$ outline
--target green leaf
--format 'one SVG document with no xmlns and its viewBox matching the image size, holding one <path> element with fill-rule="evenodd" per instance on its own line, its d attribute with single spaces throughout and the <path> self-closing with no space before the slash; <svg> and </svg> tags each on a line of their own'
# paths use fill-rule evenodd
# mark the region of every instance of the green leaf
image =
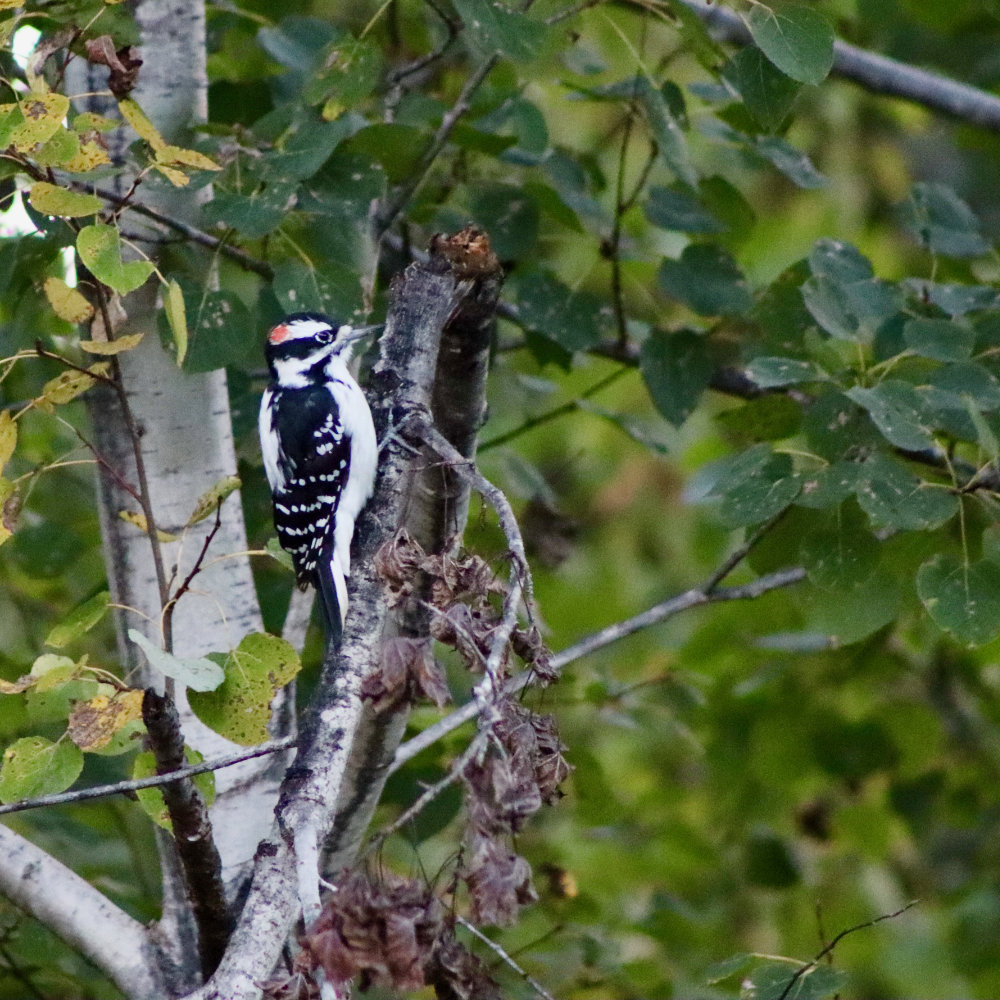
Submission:
<svg viewBox="0 0 1000 1000">
<path fill-rule="evenodd" d="M 917 318 L 907 322 L 903 329 L 904 340 L 909 348 L 924 357 L 942 361 L 959 361 L 968 359 L 971 355 L 975 339 L 975 332 L 968 327 L 946 320 Z"/>
<path fill-rule="evenodd" d="M 56 648 L 63 648 L 74 639 L 88 631 L 102 619 L 108 610 L 111 598 L 109 591 L 103 591 L 78 605 L 57 625 L 51 629 L 45 640 L 46 645 Z"/>
<path fill-rule="evenodd" d="M 573 291 L 551 273 L 535 271 L 519 277 L 515 285 L 518 298 L 518 316 L 528 328 L 553 341 L 568 351 L 586 350 L 599 342 L 602 336 L 600 317 L 601 301 L 590 293 Z"/>
<path fill-rule="evenodd" d="M 488 55 L 498 52 L 516 62 L 530 62 L 538 56 L 546 43 L 549 31 L 544 24 L 527 18 L 524 14 L 499 2 L 488 0 L 453 0 L 453 4 L 465 27 L 465 34 L 482 54 Z"/>
<path fill-rule="evenodd" d="M 683 189 L 672 189 L 660 186 L 653 186 L 649 192 L 649 197 L 644 207 L 646 217 L 655 225 L 665 229 L 698 234 L 713 234 L 723 232 L 727 227 L 710 213 L 695 196 Z"/>
<path fill-rule="evenodd" d="M 896 619 L 899 615 L 901 595 L 897 582 L 884 570 L 880 570 L 854 588 L 837 590 L 835 597 L 827 590 L 811 588 L 804 593 L 802 601 L 805 618 L 805 631 L 825 635 L 833 647 L 849 645 L 862 640 Z"/>
<path fill-rule="evenodd" d="M 153 262 L 143 260 L 123 262 L 121 238 L 116 227 L 104 224 L 95 224 L 84 227 L 78 234 L 76 246 L 84 265 L 102 282 L 120 294 L 124 295 L 142 285 L 154 270 Z"/>
<path fill-rule="evenodd" d="M 786 888 L 798 882 L 800 878 L 798 866 L 786 842 L 772 831 L 764 829 L 755 829 L 749 835 L 745 849 L 745 876 L 751 884 L 773 889 Z"/>
<path fill-rule="evenodd" d="M 176 362 L 178 366 L 182 366 L 186 357 L 188 348 L 188 331 L 183 294 L 180 285 L 172 278 L 167 287 L 167 293 L 164 299 L 164 311 L 171 330 L 176 348 Z"/>
<path fill-rule="evenodd" d="M 858 502 L 870 519 L 874 528 L 889 528 L 911 530 L 926 530 L 943 524 L 958 512 L 960 500 L 945 488 L 925 483 L 892 457 L 876 451 L 858 465 L 856 492 Z"/>
<path fill-rule="evenodd" d="M 787 964 L 770 963 L 755 969 L 751 977 L 752 1000 L 828 1000 L 842 991 L 849 978 L 846 972 L 824 964 L 817 964 L 790 984 L 796 970 Z"/>
<path fill-rule="evenodd" d="M 766 130 L 776 130 L 787 117 L 801 88 L 799 83 L 778 69 L 764 57 L 760 49 L 748 46 L 735 54 L 722 71 L 723 78 L 738 92 L 751 116 Z"/>
<path fill-rule="evenodd" d="M 225 660 L 225 680 L 216 690 L 204 693 L 194 692 L 189 695 L 191 707 L 199 719 L 219 734 L 241 745 L 253 745 L 268 739 L 267 725 L 270 719 L 270 705 L 275 693 L 295 676 L 300 668 L 299 658 L 290 644 L 274 636 L 256 633 L 246 636 Z"/>
<path fill-rule="evenodd" d="M 964 408 L 967 399 L 972 401 L 980 411 L 987 412 L 1000 407 L 1000 381 L 990 372 L 978 363 L 960 361 L 943 366 L 931 374 L 927 381 L 929 386 L 954 396 L 954 408 Z"/>
<path fill-rule="evenodd" d="M 63 187 L 38 180 L 30 187 L 29 200 L 33 208 L 45 215 L 69 218 L 95 214 L 103 208 L 103 201 L 96 196 L 69 190 Z"/>
<path fill-rule="evenodd" d="M 470 208 L 473 219 L 488 233 L 494 250 L 501 260 L 510 260 L 525 257 L 536 244 L 540 220 L 539 205 L 522 187 L 508 184 L 482 184 L 476 186 L 471 195 Z"/>
<path fill-rule="evenodd" d="M 715 367 L 709 356 L 705 338 L 691 331 L 672 333 L 653 331 L 640 348 L 640 369 L 651 398 L 658 411 L 673 425 L 679 427 L 692 413 L 707 386 Z"/>
<path fill-rule="evenodd" d="M 739 953 L 710 965 L 705 972 L 705 982 L 709 985 L 714 985 L 745 969 L 752 962 L 754 957 L 748 953 Z"/>
<path fill-rule="evenodd" d="M 315 311 L 347 320 L 354 315 L 361 299 L 361 288 L 359 274 L 330 265 L 323 267 L 312 267 L 298 260 L 288 260 L 275 267 L 272 290 L 285 312 Z"/>
<path fill-rule="evenodd" d="M 801 487 L 801 480 L 796 476 L 790 474 L 790 463 L 786 462 L 787 456 L 775 456 L 774 460 L 758 473 L 749 477 L 724 497 L 718 514 L 725 525 L 731 528 L 754 525 L 770 520 L 790 505 L 796 498 Z"/>
<path fill-rule="evenodd" d="M 248 331 L 252 329 L 252 321 L 248 310 L 236 293 L 224 291 L 208 291 L 184 277 L 179 283 L 184 301 L 184 318 L 188 336 L 188 345 L 184 360 L 184 371 L 205 372 L 232 365 L 252 366 L 258 359 L 255 340 L 248 343 Z M 166 347 L 177 343 L 165 309 L 160 322 L 161 339 Z"/>
<path fill-rule="evenodd" d="M 824 187 L 827 183 L 827 178 L 816 169 L 809 157 L 782 138 L 775 136 L 758 136 L 751 143 L 753 149 L 767 160 L 798 187 L 806 190 Z"/>
<path fill-rule="evenodd" d="M 295 206 L 296 183 L 278 180 L 268 184 L 248 195 L 230 192 L 216 191 L 213 200 L 204 205 L 201 213 L 206 227 L 213 227 L 218 223 L 234 228 L 249 238 L 260 238 L 270 233 L 280 225 Z"/>
<path fill-rule="evenodd" d="M 852 503 L 843 508 L 835 526 L 825 530 L 811 532 L 803 538 L 800 549 L 801 558 L 811 581 L 817 586 L 829 590 L 849 589 L 868 579 L 877 568 L 880 557 L 879 541 L 865 526 L 859 511 Z"/>
<path fill-rule="evenodd" d="M 130 639 L 143 650 L 151 666 L 165 675 L 185 685 L 193 692 L 206 692 L 215 690 L 224 680 L 224 674 L 221 668 L 211 660 L 203 657 L 186 659 L 175 656 L 157 647 L 136 629 L 129 629 L 128 634 Z"/>
<path fill-rule="evenodd" d="M 937 183 L 919 183 L 914 185 L 908 199 L 899 207 L 902 222 L 920 244 L 932 252 L 953 257 L 975 257 L 988 252 L 990 246 L 981 235 L 979 220 L 964 201 L 948 186 Z"/>
<path fill-rule="evenodd" d="M 800 404 L 783 394 L 764 394 L 715 416 L 716 422 L 726 429 L 728 441 L 738 443 L 785 439 L 795 434 L 801 424 L 802 410 Z"/>
<path fill-rule="evenodd" d="M 932 447 L 934 443 L 930 428 L 926 424 L 925 406 L 913 386 L 898 380 L 887 379 L 873 388 L 853 387 L 844 394 L 867 410 L 873 421 L 887 440 L 895 446 L 908 451 L 918 451 Z"/>
<path fill-rule="evenodd" d="M 844 286 L 828 277 L 822 275 L 809 278 L 801 287 L 801 295 L 807 309 L 813 318 L 830 336 L 843 340 L 859 340 L 860 323 L 857 316 L 851 311 Z"/>
<path fill-rule="evenodd" d="M 361 129 L 342 143 L 341 150 L 345 153 L 362 157 L 381 166 L 390 183 L 397 184 L 412 176 L 428 144 L 428 135 L 422 130 L 409 125 L 390 123 L 379 123 Z"/>
<path fill-rule="evenodd" d="M 682 0 L 667 0 L 671 16 L 684 42 L 686 49 L 692 53 L 703 67 L 714 74 L 725 59 L 725 54 L 722 48 L 712 37 L 705 23 L 691 7 Z"/>
<path fill-rule="evenodd" d="M 667 167 L 682 181 L 693 187 L 697 186 L 698 180 L 696 173 L 691 165 L 686 140 L 682 129 L 663 92 L 649 83 L 638 92 L 638 98 L 645 112 L 650 131 L 656 142 L 659 153 Z"/>
<path fill-rule="evenodd" d="M 810 269 L 815 276 L 829 278 L 840 284 L 847 284 L 872 278 L 874 273 L 871 262 L 851 244 L 827 238 L 818 239 L 808 257 Z"/>
<path fill-rule="evenodd" d="M 280 178 L 303 180 L 313 177 L 329 159 L 336 148 L 345 140 L 358 131 L 364 120 L 355 115 L 344 115 L 334 121 L 327 122 L 309 121 L 303 124 L 288 138 L 277 151 L 267 154 L 264 161 L 269 173 Z"/>
<path fill-rule="evenodd" d="M 917 575 L 917 589 L 920 598 L 932 620 L 942 629 L 952 634 L 960 642 L 972 646 L 985 644 L 1000 635 L 1000 565 L 987 560 L 971 563 L 964 563 L 953 557 L 940 553 L 921 565 Z"/>
<path fill-rule="evenodd" d="M 812 8 L 798 4 L 783 4 L 777 11 L 759 3 L 755 3 L 746 17 L 746 22 L 755 42 L 771 62 L 786 75 L 805 84 L 819 84 L 827 77 L 833 62 L 833 30 L 826 18 Z"/>
<path fill-rule="evenodd" d="M 9 803 L 61 792 L 71 786 L 83 769 L 83 754 L 71 741 L 65 740 L 55 743 L 38 735 L 17 740 L 4 751 L 0 774 L 0 802 Z"/>
<path fill-rule="evenodd" d="M 679 260 L 664 259 L 658 274 L 658 283 L 665 293 L 682 302 L 699 315 L 740 314 L 752 306 L 752 297 L 746 279 L 733 259 L 723 248 L 709 244 L 691 244 L 684 249 Z"/>
<path fill-rule="evenodd" d="M 136 790 L 136 797 L 143 811 L 159 826 L 169 831 L 172 827 L 161 789 L 157 787 Z M 131 778 L 138 779 L 152 777 L 157 774 L 155 757 L 151 751 L 145 751 L 137 755 L 133 765 Z M 215 781 L 213 772 L 204 772 L 190 778 L 201 794 L 206 806 L 210 807 L 215 800 Z M 204 756 L 199 752 L 185 745 L 184 751 L 186 765 L 195 765 L 204 762 Z"/>
<path fill-rule="evenodd" d="M 880 722 L 873 719 L 842 720 L 832 716 L 825 716 L 819 722 L 813 734 L 813 753 L 817 762 L 826 773 L 836 778 L 855 782 L 880 771 L 890 770 L 898 763 L 899 754 L 887 730 Z"/>
<path fill-rule="evenodd" d="M 762 388 L 772 388 L 805 382 L 810 382 L 826 379 L 825 374 L 821 373 L 811 363 L 790 358 L 776 357 L 759 357 L 750 362 L 746 367 L 747 374 L 752 381 Z"/>
<path fill-rule="evenodd" d="M 349 37 L 334 41 L 323 53 L 321 68 L 308 79 L 303 90 L 303 99 L 310 104 L 325 102 L 322 116 L 328 120 L 336 117 L 342 110 L 358 103 L 373 91 L 379 80 L 382 67 L 382 60 L 379 48 L 372 40 Z"/>
</svg>

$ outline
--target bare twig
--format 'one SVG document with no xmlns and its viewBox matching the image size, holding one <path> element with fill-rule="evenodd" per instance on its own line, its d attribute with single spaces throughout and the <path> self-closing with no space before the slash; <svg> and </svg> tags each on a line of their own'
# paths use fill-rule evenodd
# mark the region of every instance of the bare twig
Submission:
<svg viewBox="0 0 1000 1000">
<path fill-rule="evenodd" d="M 71 187 L 94 194 L 113 205 L 119 210 L 124 209 L 145 217 L 182 235 L 194 243 L 224 255 L 238 264 L 246 270 L 253 272 L 268 280 L 273 279 L 273 270 L 269 264 L 254 257 L 245 251 L 176 218 L 141 203 L 127 203 L 123 196 L 106 190 L 73 183 Z"/>
<path fill-rule="evenodd" d="M 216 514 L 214 524 L 204 538 L 201 550 L 187 576 L 168 601 L 161 612 L 161 623 L 164 645 L 167 650 L 172 649 L 172 626 L 174 609 L 180 600 L 189 589 L 195 577 L 200 572 L 210 545 L 221 527 L 221 501 L 216 506 Z"/>
<path fill-rule="evenodd" d="M 511 430 L 495 436 L 481 443 L 478 448 L 480 452 L 501 446 L 540 426 L 560 417 L 574 412 L 580 409 L 580 400 L 589 399 L 627 373 L 630 369 L 624 366 L 614 370 L 585 390 L 576 398 L 526 420 Z"/>
<path fill-rule="evenodd" d="M 506 964 L 513 970 L 544 1000 L 554 1000 L 551 994 L 535 979 L 501 946 L 478 930 L 475 926 L 460 915 L 456 915 L 455 920 L 470 933 L 492 951 Z"/>
<path fill-rule="evenodd" d="M 787 587 L 804 580 L 806 573 L 803 567 L 790 567 L 758 578 L 746 584 L 724 588 L 712 585 L 712 577 L 703 587 L 689 590 L 628 619 L 605 627 L 553 656 L 551 662 L 553 669 L 561 669 L 570 663 L 630 635 L 698 606 L 726 601 L 754 599 L 774 590 Z M 476 702 L 472 700 L 400 746 L 388 770 L 392 774 L 416 755 L 448 734 L 478 716 L 480 708 Z M 529 670 L 510 679 L 505 686 L 505 694 L 517 693 L 530 683 L 533 677 Z"/>
<path fill-rule="evenodd" d="M 248 760 L 282 751 L 294 745 L 294 738 L 286 737 L 220 757 L 185 766 L 165 774 L 129 780 L 29 799 L 24 801 L 0 805 L 0 816 L 35 809 L 81 802 L 123 794 L 128 795 L 141 790 L 160 786 L 187 779 L 195 775 L 228 767 Z"/>
<path fill-rule="evenodd" d="M 920 901 L 912 900 L 904 906 L 891 913 L 883 914 L 871 920 L 856 925 L 841 931 L 822 949 L 816 954 L 812 960 L 802 965 L 790 978 L 777 1000 L 785 1000 L 799 979 L 816 968 L 822 959 L 832 953 L 839 942 L 849 935 L 861 930 L 873 927 L 884 921 L 896 918 L 915 906 Z"/>
<path fill-rule="evenodd" d="M 380 241 L 423 181 L 431 167 L 447 143 L 453 130 L 461 118 L 468 112 L 473 96 L 499 60 L 499 55 L 495 54 L 488 57 L 468 78 L 455 103 L 443 117 L 441 124 L 408 179 L 382 207 L 376 219 L 376 242 Z"/>
</svg>

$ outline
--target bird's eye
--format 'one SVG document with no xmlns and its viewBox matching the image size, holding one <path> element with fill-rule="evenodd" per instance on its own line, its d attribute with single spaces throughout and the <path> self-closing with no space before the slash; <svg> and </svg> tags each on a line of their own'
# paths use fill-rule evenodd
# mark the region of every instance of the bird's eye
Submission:
<svg viewBox="0 0 1000 1000">
<path fill-rule="evenodd" d="M 334 334 L 332 330 L 328 329 L 320 330 L 316 335 L 316 340 L 321 344 L 329 344 L 334 339 Z"/>
</svg>

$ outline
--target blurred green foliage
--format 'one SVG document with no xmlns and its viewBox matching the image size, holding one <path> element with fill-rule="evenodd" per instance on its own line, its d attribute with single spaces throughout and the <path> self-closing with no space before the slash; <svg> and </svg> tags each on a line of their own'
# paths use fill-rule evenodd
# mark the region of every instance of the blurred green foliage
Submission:
<svg viewBox="0 0 1000 1000">
<path fill-rule="evenodd" d="M 478 0 L 436 4 L 261 1 L 209 6 L 209 119 L 191 141 L 225 169 L 191 179 L 214 187 L 200 223 L 268 264 L 273 281 L 187 243 L 159 248 L 159 268 L 182 289 L 189 332 L 188 371 L 227 366 L 251 544 L 262 547 L 272 531 L 254 425 L 260 378 L 259 333 L 288 308 L 321 308 L 343 316 L 381 307 L 388 278 L 431 233 L 475 221 L 486 229 L 508 272 L 480 464 L 515 501 L 530 549 L 546 638 L 554 650 L 705 581 L 760 524 L 777 519 L 727 584 L 801 564 L 808 580 L 758 598 L 698 608 L 571 664 L 559 686 L 532 697 L 541 710 L 556 712 L 575 772 L 558 807 L 545 810 L 518 839 L 543 898 L 497 940 L 558 997 L 736 997 L 749 976 L 759 997 L 780 995 L 794 969 L 840 932 L 921 900 L 905 914 L 850 934 L 790 997 L 988 997 L 1000 994 L 998 851 L 1000 540 L 995 526 L 1000 398 L 998 135 L 827 76 L 830 35 L 990 90 L 997 82 L 1000 9 L 995 3 L 833 0 L 806 5 L 740 5 L 758 47 L 720 47 L 679 2 L 587 6 L 540 0 L 528 11 Z M 72 428 L 86 426 L 80 402 L 18 419 L 18 448 L 5 473 L 23 503 L 14 537 L 0 548 L 0 672 L 9 681 L 28 671 L 53 627 L 106 586 L 90 467 Z M 150 828 L 136 806 L 116 803 L 29 814 L 15 824 L 145 920 L 156 911 Z M 0 240 L 4 357 L 38 339 L 76 358 L 73 327 L 53 315 L 40 288 L 74 240 L 66 226 L 38 216 L 39 235 Z M 43 995 L 113 995 L 33 925 L 10 916 L 0 952 L 0 996 L 23 997 L 26 974 Z M 447 882 L 462 821 L 457 794 L 447 793 L 382 850 L 385 864 Z M 453 736 L 393 777 L 377 819 L 388 822 L 446 770 L 462 740 Z M 35 357 L 4 368 L 0 404 L 19 409 L 60 369 Z M 497 50 L 501 55 L 426 175 L 423 153 L 474 72 Z M 259 567 L 258 584 L 267 626 L 279 630 L 291 579 L 274 564 Z M 505 572 L 504 543 L 489 514 L 474 504 L 466 542 Z M 376 263 L 372 208 L 420 177 Z M 118 655 L 106 620 L 73 640 L 67 652 L 113 668 Z M 0 696 L 3 743 L 41 732 L 18 696 Z M 97 11 L 45 7 L 26 18 L 44 32 Z M 123 775 L 118 758 L 87 759 L 83 782 Z M 123 45 L 134 30 L 123 7 L 97 23 Z M 532 989 L 500 965 L 506 995 L 529 997 Z M 209 265 L 218 272 L 219 290 L 204 289 Z M 414 730 L 438 718 L 419 708 Z"/>
</svg>

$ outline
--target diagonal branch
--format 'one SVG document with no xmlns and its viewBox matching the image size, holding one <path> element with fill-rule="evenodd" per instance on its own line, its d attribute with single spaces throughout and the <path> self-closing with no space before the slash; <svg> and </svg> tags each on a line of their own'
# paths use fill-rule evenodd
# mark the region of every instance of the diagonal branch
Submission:
<svg viewBox="0 0 1000 1000">
<path fill-rule="evenodd" d="M 896 97 L 916 103 L 960 120 L 994 131 L 1000 131 L 1000 97 L 936 73 L 918 68 L 858 47 L 839 39 L 834 42 L 833 74 L 853 81 L 873 93 Z M 681 0 L 703 19 L 719 38 L 741 45 L 752 44 L 750 32 L 738 14 L 719 4 L 701 0 Z"/>
<path fill-rule="evenodd" d="M 692 608 L 726 601 L 751 600 L 777 589 L 783 589 L 803 580 L 807 574 L 803 567 L 790 567 L 760 577 L 746 584 L 722 588 L 713 583 L 714 575 L 701 587 L 689 590 L 624 621 L 607 626 L 552 656 L 551 665 L 554 670 L 562 669 L 566 665 L 637 632 L 662 622 Z M 399 748 L 389 769 L 392 774 L 415 756 L 451 732 L 477 717 L 482 709 L 476 701 L 470 701 L 408 741 Z M 516 693 L 528 685 L 534 677 L 529 670 L 510 679 L 505 686 L 505 693 Z"/>
</svg>

